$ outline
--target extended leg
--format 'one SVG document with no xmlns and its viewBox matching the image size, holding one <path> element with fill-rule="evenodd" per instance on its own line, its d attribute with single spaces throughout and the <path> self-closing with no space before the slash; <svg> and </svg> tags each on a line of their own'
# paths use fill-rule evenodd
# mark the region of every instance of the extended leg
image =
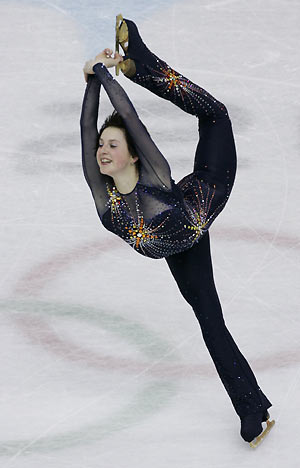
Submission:
<svg viewBox="0 0 300 468">
<path fill-rule="evenodd" d="M 189 80 L 174 70 L 166 63 L 150 51 L 143 41 L 136 26 L 132 21 L 125 19 L 123 23 L 122 37 L 124 42 L 127 61 L 134 61 L 134 73 L 131 69 L 129 78 L 133 81 L 161 97 L 168 100 L 188 113 L 197 116 L 199 120 L 199 133 L 200 137 L 196 152 L 194 166 L 194 172 L 198 172 L 199 179 L 211 184 L 217 184 L 216 198 L 214 202 L 216 206 L 227 200 L 232 188 L 236 171 L 236 153 L 231 124 L 226 107 L 205 90 Z"/>
<path fill-rule="evenodd" d="M 165 62 L 152 53 L 144 43 L 134 22 L 124 18 L 123 28 L 128 31 L 126 41 L 126 34 L 120 25 L 120 30 L 122 30 L 122 45 L 125 51 L 124 64 L 128 60 L 134 61 L 134 67 L 128 67 L 130 71 L 125 75 L 133 81 L 149 90 L 159 96 L 172 102 L 187 112 L 202 118 L 208 118 L 214 120 L 227 115 L 227 111 L 225 106 L 206 91 L 173 69 Z"/>
</svg>

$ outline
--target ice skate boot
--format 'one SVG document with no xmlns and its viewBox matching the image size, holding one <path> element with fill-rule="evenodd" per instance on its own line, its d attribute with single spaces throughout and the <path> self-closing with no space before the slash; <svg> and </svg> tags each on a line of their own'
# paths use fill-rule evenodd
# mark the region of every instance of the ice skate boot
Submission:
<svg viewBox="0 0 300 468">
<path fill-rule="evenodd" d="M 270 415 L 267 410 L 263 413 L 259 413 L 251 414 L 246 416 L 241 419 L 241 436 L 245 441 L 250 443 L 250 448 L 256 448 L 262 441 L 270 431 L 275 424 L 275 420 L 269 421 Z M 262 422 L 266 422 L 267 424 L 266 428 L 263 430 Z"/>
<path fill-rule="evenodd" d="M 126 22 L 120 13 L 116 18 L 116 42 L 115 49 L 119 54 L 119 46 L 121 46 L 125 54 L 124 61 L 116 65 L 116 74 L 118 77 L 120 68 L 127 78 L 135 75 L 136 69 L 134 61 L 129 58 L 125 58 L 128 50 L 129 39 L 128 28 Z"/>
<path fill-rule="evenodd" d="M 121 63 L 117 66 L 116 74 L 120 68 L 121 70 L 127 78 L 133 78 L 138 73 L 142 75 L 146 75 L 150 72 L 146 68 L 150 66 L 156 68 L 158 59 L 147 47 L 143 41 L 140 35 L 137 27 L 133 21 L 123 18 L 120 13 L 116 18 L 116 52 L 119 52 L 119 46 L 121 46 L 125 54 Z"/>
</svg>

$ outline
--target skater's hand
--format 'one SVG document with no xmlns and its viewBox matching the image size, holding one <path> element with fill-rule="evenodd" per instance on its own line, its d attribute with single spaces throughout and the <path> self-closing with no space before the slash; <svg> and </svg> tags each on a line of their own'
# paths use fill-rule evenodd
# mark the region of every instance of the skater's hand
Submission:
<svg viewBox="0 0 300 468">
<path fill-rule="evenodd" d="M 118 53 L 117 52 L 113 54 L 112 50 L 108 48 L 106 48 L 95 57 L 95 59 L 92 59 L 86 62 L 83 69 L 85 79 L 86 83 L 88 79 L 88 74 L 94 74 L 93 67 L 96 64 L 100 62 L 104 64 L 107 68 L 110 68 L 115 66 L 122 61 L 123 61 L 123 57 Z"/>
<path fill-rule="evenodd" d="M 108 68 L 114 67 L 115 66 L 122 61 L 123 61 L 123 57 L 118 53 L 117 52 L 113 54 L 112 50 L 108 48 L 106 48 L 95 57 L 95 63 L 97 63 L 101 62 Z"/>
</svg>

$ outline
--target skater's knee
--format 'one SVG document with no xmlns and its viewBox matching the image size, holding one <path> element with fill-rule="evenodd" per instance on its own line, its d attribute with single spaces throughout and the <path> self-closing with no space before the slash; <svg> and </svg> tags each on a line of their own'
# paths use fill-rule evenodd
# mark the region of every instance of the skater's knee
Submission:
<svg viewBox="0 0 300 468">
<path fill-rule="evenodd" d="M 223 103 L 216 100 L 214 100 L 212 104 L 214 104 L 204 109 L 204 114 L 203 112 L 203 108 L 199 105 L 198 117 L 199 121 L 199 128 L 201 124 L 206 123 L 215 124 L 220 121 L 230 121 L 230 119 L 227 107 Z"/>
<path fill-rule="evenodd" d="M 193 283 L 187 282 L 187 284 L 181 289 L 181 293 L 189 304 L 194 308 L 201 309 L 203 305 L 210 301 L 213 298 L 215 298 L 215 294 L 211 291 L 209 287 L 199 285 L 199 282 Z"/>
</svg>

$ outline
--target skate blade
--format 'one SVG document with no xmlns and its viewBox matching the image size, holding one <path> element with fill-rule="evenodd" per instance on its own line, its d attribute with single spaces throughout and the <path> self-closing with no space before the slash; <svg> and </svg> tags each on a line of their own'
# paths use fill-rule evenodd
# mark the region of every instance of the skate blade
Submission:
<svg viewBox="0 0 300 468">
<path fill-rule="evenodd" d="M 250 447 L 252 448 L 256 448 L 263 440 L 268 434 L 274 425 L 275 424 L 275 420 L 273 420 L 271 421 L 267 420 L 267 426 L 265 430 L 251 442 L 250 443 Z"/>
<path fill-rule="evenodd" d="M 119 53 L 119 28 L 120 24 L 123 20 L 123 18 L 122 14 L 120 14 L 116 16 L 116 25 L 115 29 L 116 33 L 115 46 L 115 52 Z M 115 68 L 116 68 L 116 76 L 120 75 L 119 74 L 120 66 L 120 64 L 117 64 Z"/>
<path fill-rule="evenodd" d="M 123 18 L 122 14 L 120 14 L 116 16 L 116 42 L 115 46 L 116 52 L 120 53 L 119 52 L 120 48 L 119 49 L 120 44 L 126 56 L 126 52 L 128 48 L 128 28 L 126 22 L 123 23 Z M 116 74 L 118 77 L 120 69 L 123 71 L 127 69 L 128 68 L 128 64 L 126 65 L 124 69 L 124 64 L 125 63 L 121 62 L 120 63 L 116 65 Z"/>
</svg>

